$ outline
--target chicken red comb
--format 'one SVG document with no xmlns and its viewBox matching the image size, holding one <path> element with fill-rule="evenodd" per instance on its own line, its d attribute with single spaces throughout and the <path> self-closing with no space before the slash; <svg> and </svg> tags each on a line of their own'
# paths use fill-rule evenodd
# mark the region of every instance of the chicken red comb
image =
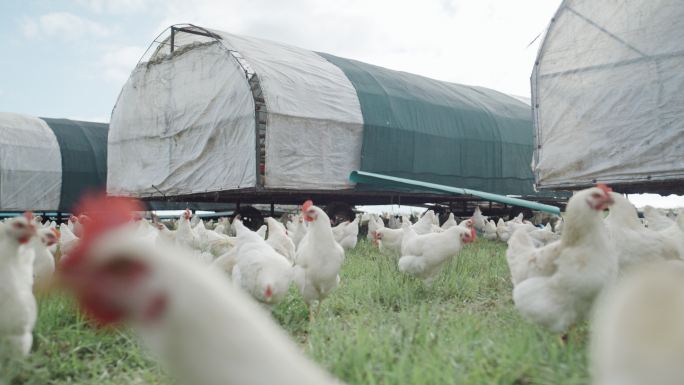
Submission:
<svg viewBox="0 0 684 385">
<path fill-rule="evenodd" d="M 307 211 L 313 206 L 313 202 L 312 200 L 308 200 L 304 202 L 302 206 L 302 211 Z"/>
<path fill-rule="evenodd" d="M 613 191 L 610 187 L 605 184 L 600 183 L 595 186 L 600 189 L 607 195 Z"/>
<path fill-rule="evenodd" d="M 31 211 L 27 211 L 23 213 L 23 215 L 28 221 L 32 221 L 34 217 L 32 212 Z"/>
<path fill-rule="evenodd" d="M 83 235 L 80 239 L 78 246 L 65 262 L 62 267 L 67 268 L 73 267 L 81 263 L 83 259 L 93 242 L 104 234 L 121 226 L 131 221 L 134 212 L 145 210 L 140 201 L 131 198 L 115 197 L 109 197 L 103 193 L 83 197 L 76 206 L 76 213 L 88 213 L 89 221 L 83 224 Z"/>
</svg>

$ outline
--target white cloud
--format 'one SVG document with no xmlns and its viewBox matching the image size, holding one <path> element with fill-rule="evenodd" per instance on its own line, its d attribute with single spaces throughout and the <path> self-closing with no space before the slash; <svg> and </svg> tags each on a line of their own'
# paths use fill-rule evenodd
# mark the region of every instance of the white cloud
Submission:
<svg viewBox="0 0 684 385">
<path fill-rule="evenodd" d="M 28 17 L 21 20 L 21 25 L 24 36 L 29 39 L 42 38 L 69 40 L 76 40 L 88 37 L 102 38 L 110 35 L 111 31 L 106 27 L 98 23 L 67 12 L 53 12 L 34 17 Z"/>
<path fill-rule="evenodd" d="M 159 30 L 173 23 L 189 22 L 235 33 L 260 37 L 444 80 L 489 87 L 510 93 L 526 96 L 530 94 L 529 79 L 539 40 L 529 47 L 529 43 L 545 29 L 561 0 L 521 0 L 517 1 L 495 0 L 466 1 L 462 0 L 405 1 L 389 0 L 342 0 L 334 2 L 311 0 L 271 1 L 266 0 L 170 0 L 154 11 L 163 17 Z"/>
<path fill-rule="evenodd" d="M 127 13 L 139 13 L 148 10 L 155 1 L 147 0 L 75 0 L 77 4 L 85 6 L 89 9 L 96 13 L 118 14 Z"/>
<path fill-rule="evenodd" d="M 99 62 L 99 66 L 105 79 L 112 82 L 123 84 L 128 78 L 131 72 L 144 52 L 143 48 L 135 46 L 116 46 L 106 48 Z"/>
</svg>

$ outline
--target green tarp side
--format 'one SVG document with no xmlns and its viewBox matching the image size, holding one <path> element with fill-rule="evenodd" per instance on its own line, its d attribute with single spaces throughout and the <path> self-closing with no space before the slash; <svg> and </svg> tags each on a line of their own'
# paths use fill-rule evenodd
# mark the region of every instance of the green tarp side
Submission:
<svg viewBox="0 0 684 385">
<path fill-rule="evenodd" d="M 45 121 L 55 134 L 60 150 L 62 162 L 62 180 L 59 210 L 65 212 L 70 212 L 72 207 L 85 192 L 93 190 L 105 190 L 107 173 L 107 146 L 108 124 L 60 119 L 40 118 Z"/>
<path fill-rule="evenodd" d="M 506 195 L 534 195 L 531 166 L 533 147 L 533 131 L 531 107 L 512 97 L 493 90 L 444 82 L 408 73 L 390 70 L 380 67 L 323 53 L 318 53 L 343 71 L 356 89 L 364 121 L 364 129 L 360 170 L 447 185 L 456 186 Z"/>
</svg>

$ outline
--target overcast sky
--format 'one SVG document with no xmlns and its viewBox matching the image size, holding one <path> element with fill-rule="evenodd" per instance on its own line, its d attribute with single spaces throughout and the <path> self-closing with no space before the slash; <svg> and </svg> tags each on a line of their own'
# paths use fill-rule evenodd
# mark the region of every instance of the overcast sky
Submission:
<svg viewBox="0 0 684 385">
<path fill-rule="evenodd" d="M 558 0 L 273 0 L 0 0 L 0 50 L 3 54 L 0 63 L 0 110 L 49 117 L 61 117 L 107 122 L 119 92 L 128 75 L 152 40 L 169 25 L 176 23 L 191 23 L 226 31 L 269 39 L 448 81 L 488 87 L 511 94 L 530 97 L 529 77 L 542 34 L 561 1 Z M 681 205 L 681 199 L 675 203 L 646 197 L 636 204 Z"/>
<path fill-rule="evenodd" d="M 544 31 L 560 0 L 333 0 L 53 0 L 2 0 L 0 7 L 0 48 L 4 54 L 0 76 L 0 105 L 2 110 L 52 117 L 65 117 L 107 121 L 122 85 L 146 48 L 158 34 L 171 24 L 187 22 L 231 32 L 269 39 L 448 81 L 484 86 L 517 95 L 530 96 L 529 77 L 539 40 L 529 44 Z"/>
</svg>

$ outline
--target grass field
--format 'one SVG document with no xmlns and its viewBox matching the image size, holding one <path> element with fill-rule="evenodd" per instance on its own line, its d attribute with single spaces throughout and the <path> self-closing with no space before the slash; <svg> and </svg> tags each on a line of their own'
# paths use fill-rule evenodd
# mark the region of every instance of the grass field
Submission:
<svg viewBox="0 0 684 385">
<path fill-rule="evenodd" d="M 586 384 L 588 380 L 586 365 L 586 327 L 577 329 L 565 346 L 560 343 L 558 337 L 524 321 L 512 306 L 510 281 L 503 244 L 479 240 L 465 248 L 458 258 L 452 261 L 431 288 L 424 287 L 421 282 L 400 274 L 392 257 L 383 255 L 366 242 L 360 242 L 356 250 L 348 252 L 341 276 L 341 286 L 323 304 L 321 314 L 309 325 L 305 306 L 295 290 L 274 312 L 275 319 L 287 330 L 309 356 L 349 384 Z M 0 384 L 167 384 L 171 383 L 127 331 L 96 331 L 75 311 L 72 302 L 57 295 L 39 299 L 39 320 L 35 329 L 34 352 L 26 362 L 5 366 L 0 375 Z"/>
</svg>

